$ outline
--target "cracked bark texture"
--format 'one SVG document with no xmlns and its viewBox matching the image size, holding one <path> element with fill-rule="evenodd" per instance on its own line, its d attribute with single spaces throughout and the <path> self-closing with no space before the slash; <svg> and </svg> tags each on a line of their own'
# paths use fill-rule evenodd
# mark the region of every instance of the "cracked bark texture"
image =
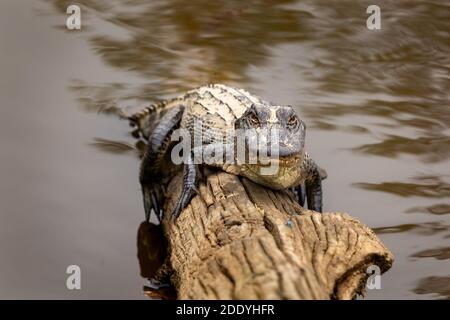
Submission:
<svg viewBox="0 0 450 320">
<path fill-rule="evenodd" d="M 366 281 L 369 276 L 366 270 L 369 265 L 376 265 L 385 273 L 393 264 L 393 255 L 369 228 L 347 214 L 338 212 L 320 213 L 302 209 L 289 192 L 272 190 L 256 184 L 247 179 L 222 172 L 210 172 L 200 184 L 198 194 L 175 222 L 170 222 L 167 216 L 162 221 L 164 232 L 168 242 L 168 267 L 171 281 L 177 292 L 178 299 L 351 299 L 364 292 Z M 171 181 L 168 189 L 172 191 L 165 202 L 165 212 L 170 212 L 180 192 L 182 180 L 181 173 Z"/>
</svg>

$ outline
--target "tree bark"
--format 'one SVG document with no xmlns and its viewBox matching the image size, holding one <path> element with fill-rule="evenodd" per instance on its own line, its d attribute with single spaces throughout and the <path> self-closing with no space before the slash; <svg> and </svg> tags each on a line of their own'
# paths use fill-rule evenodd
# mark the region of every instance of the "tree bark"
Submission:
<svg viewBox="0 0 450 320">
<path fill-rule="evenodd" d="M 198 194 L 174 223 L 167 216 L 162 220 L 163 230 L 168 242 L 167 271 L 180 299 L 351 299 L 364 292 L 368 274 L 365 270 L 371 265 L 377 265 L 383 274 L 393 264 L 393 255 L 369 228 L 347 214 L 339 212 L 319 213 L 307 210 L 299 206 L 289 191 L 275 191 L 256 184 L 247 179 L 219 171 L 207 173 L 200 185 Z M 165 211 L 170 212 L 181 191 L 182 176 L 178 175 L 168 185 L 170 192 L 165 204 Z"/>
</svg>

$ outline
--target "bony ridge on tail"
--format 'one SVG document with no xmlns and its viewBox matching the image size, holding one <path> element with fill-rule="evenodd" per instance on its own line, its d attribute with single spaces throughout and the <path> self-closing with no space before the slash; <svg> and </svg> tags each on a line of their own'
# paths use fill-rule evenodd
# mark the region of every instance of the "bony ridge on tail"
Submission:
<svg viewBox="0 0 450 320">
<path fill-rule="evenodd" d="M 140 171 L 140 181 L 142 188 L 146 218 L 148 221 L 152 209 L 160 220 L 166 191 L 164 187 L 183 164 L 183 187 L 179 198 L 170 215 L 174 220 L 189 203 L 197 191 L 200 164 L 219 168 L 229 173 L 246 177 L 254 182 L 277 190 L 290 188 L 297 194 L 299 203 L 303 206 L 306 198 L 309 209 L 322 212 L 322 181 L 326 176 L 325 170 L 320 169 L 305 150 L 305 136 L 306 126 L 291 106 L 280 106 L 265 101 L 244 90 L 221 84 L 213 84 L 197 88 L 175 98 L 145 108 L 139 112 L 127 117 L 147 142 L 147 147 L 142 160 Z M 175 147 L 178 142 L 173 139 L 177 130 L 181 130 L 190 137 L 187 149 L 183 149 L 182 155 L 183 163 L 179 163 L 173 160 Z M 204 154 L 213 155 L 207 160 L 203 159 Z M 275 165 L 275 170 L 270 171 L 268 165 Z M 239 147 L 238 141 L 242 141 L 243 148 Z M 240 150 L 245 152 L 244 156 L 240 157 Z"/>
</svg>

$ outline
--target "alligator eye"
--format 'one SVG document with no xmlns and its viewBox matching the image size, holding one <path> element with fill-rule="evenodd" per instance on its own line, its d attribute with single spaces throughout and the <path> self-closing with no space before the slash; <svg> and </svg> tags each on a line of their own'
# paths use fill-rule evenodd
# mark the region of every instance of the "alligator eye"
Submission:
<svg viewBox="0 0 450 320">
<path fill-rule="evenodd" d="M 260 121 L 259 123 L 259 119 L 255 113 L 251 113 L 249 116 L 250 123 L 253 125 L 259 125 Z"/>
<path fill-rule="evenodd" d="M 291 127 L 295 127 L 297 125 L 298 121 L 297 117 L 295 116 L 291 116 L 288 121 L 288 125 Z"/>
</svg>

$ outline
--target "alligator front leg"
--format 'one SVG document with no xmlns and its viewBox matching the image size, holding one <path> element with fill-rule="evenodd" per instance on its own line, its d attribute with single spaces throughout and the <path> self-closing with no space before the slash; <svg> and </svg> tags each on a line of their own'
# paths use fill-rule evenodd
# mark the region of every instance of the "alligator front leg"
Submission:
<svg viewBox="0 0 450 320">
<path fill-rule="evenodd" d="M 309 178 L 305 183 L 306 191 L 306 197 L 308 205 L 308 209 L 313 210 L 318 212 L 322 212 L 322 187 L 320 175 L 318 173 L 313 175 L 315 176 Z"/>
<path fill-rule="evenodd" d="M 295 188 L 298 198 L 300 205 L 303 206 L 305 201 L 305 194 L 306 196 L 306 200 L 308 205 L 308 209 L 313 210 L 318 212 L 322 212 L 322 180 L 326 178 L 324 173 L 325 171 L 317 166 L 317 165 L 310 157 L 307 152 L 303 161 L 301 165 L 301 170 L 303 173 L 304 178 L 304 182 Z"/>
<path fill-rule="evenodd" d="M 181 194 L 177 202 L 172 211 L 171 218 L 172 220 L 176 220 L 176 219 L 180 214 L 185 207 L 189 204 L 191 200 L 198 192 L 197 186 L 198 182 L 198 171 L 197 167 L 194 163 L 192 153 L 187 162 L 184 166 L 183 179 L 183 185 L 182 189 Z"/>
<path fill-rule="evenodd" d="M 309 156 L 305 158 L 306 163 L 305 163 L 307 170 L 307 176 L 305 180 L 306 197 L 308 206 L 308 209 L 313 210 L 318 212 L 322 212 L 322 179 L 319 168 L 315 162 L 314 162 Z"/>
<path fill-rule="evenodd" d="M 147 149 L 142 160 L 140 172 L 140 181 L 142 188 L 146 221 L 148 221 L 153 210 L 159 219 L 161 218 L 162 210 L 161 206 L 163 202 L 164 193 L 161 184 L 163 183 L 162 179 L 166 175 L 161 172 L 161 168 L 165 163 L 171 142 L 170 137 L 174 130 L 179 126 L 184 109 L 184 106 L 177 106 L 166 113 L 152 132 L 151 136 L 149 137 Z"/>
<path fill-rule="evenodd" d="M 214 159 L 205 159 L 204 156 L 214 151 L 218 152 L 222 155 L 226 155 L 231 153 L 232 145 L 221 142 L 210 144 L 204 146 L 198 146 L 193 148 L 191 153 L 185 161 L 183 179 L 183 185 L 181 194 L 177 202 L 172 211 L 171 217 L 174 221 L 178 217 L 184 208 L 188 205 L 191 200 L 198 192 L 198 167 L 195 163 L 202 164 L 206 164 L 210 166 L 222 168 L 225 172 L 228 166 L 224 166 L 223 161 L 216 162 L 212 161 Z"/>
</svg>

